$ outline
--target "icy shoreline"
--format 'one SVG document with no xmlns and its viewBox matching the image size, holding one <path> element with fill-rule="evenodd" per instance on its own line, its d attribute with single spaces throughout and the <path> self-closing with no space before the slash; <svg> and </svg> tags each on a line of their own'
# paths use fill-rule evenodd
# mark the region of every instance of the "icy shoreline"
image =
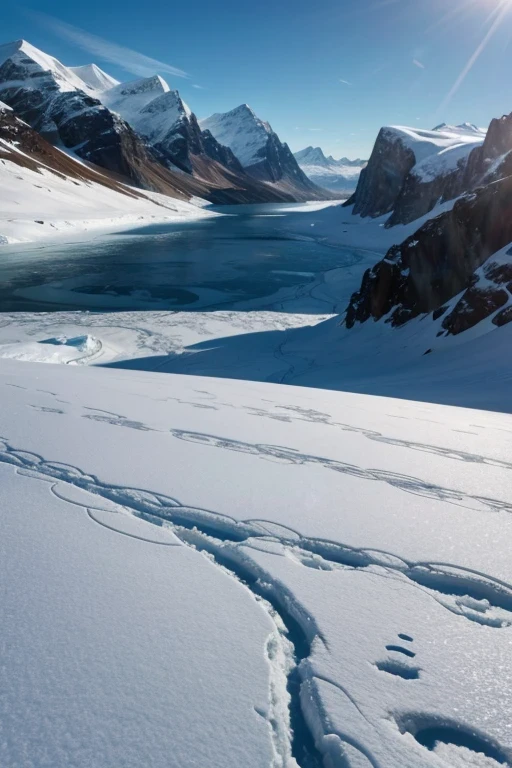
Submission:
<svg viewBox="0 0 512 768">
<path fill-rule="evenodd" d="M 53 240 L 59 241 L 65 238 L 80 238 L 98 235 L 120 233 L 128 228 L 145 226 L 153 224 L 178 223 L 184 221 L 191 221 L 209 218 L 221 214 L 203 210 L 195 205 L 177 202 L 176 209 L 169 213 L 169 209 L 173 205 L 169 198 L 170 205 L 167 206 L 167 213 L 160 212 L 156 204 L 152 204 L 150 209 L 145 212 L 128 214 L 120 211 L 112 216 L 82 219 L 74 219 L 70 217 L 65 219 L 37 219 L 39 220 L 4 218 L 0 219 L 0 245 L 20 245 L 33 242 Z"/>
</svg>

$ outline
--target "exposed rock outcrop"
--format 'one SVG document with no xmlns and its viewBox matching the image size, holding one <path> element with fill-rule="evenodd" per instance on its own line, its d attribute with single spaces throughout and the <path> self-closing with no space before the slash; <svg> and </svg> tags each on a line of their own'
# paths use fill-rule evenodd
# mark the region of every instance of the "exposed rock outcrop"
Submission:
<svg viewBox="0 0 512 768">
<path fill-rule="evenodd" d="M 406 180 L 416 161 L 415 155 L 411 148 L 404 143 L 396 132 L 384 127 L 379 133 L 372 153 L 366 168 L 362 170 L 356 191 L 346 204 L 354 206 L 353 215 L 367 216 L 375 218 L 390 213 L 393 209 Z"/>
<path fill-rule="evenodd" d="M 483 273 L 475 275 L 476 271 L 494 255 L 512 242 L 512 176 L 484 187 L 457 201 L 453 209 L 429 221 L 401 245 L 393 246 L 382 261 L 365 273 L 360 290 L 353 295 L 347 311 L 346 322 L 349 329 L 357 322 L 364 322 L 370 318 L 377 320 L 388 314 L 388 321 L 397 326 L 416 316 L 436 310 L 463 291 L 469 291 L 461 300 L 461 304 L 446 316 L 443 325 L 448 332 L 455 333 L 470 325 L 461 317 L 469 313 L 479 319 L 503 306 L 505 297 L 502 290 L 508 291 L 512 280 L 510 269 L 511 258 L 507 251 L 503 262 L 489 261 Z"/>
<path fill-rule="evenodd" d="M 472 286 L 465 291 L 463 295 L 443 321 L 442 327 L 448 334 L 457 335 L 473 327 L 491 316 L 493 324 L 497 326 L 505 325 L 512 320 L 512 249 L 507 246 L 504 250 L 490 258 L 472 277 Z"/>
</svg>

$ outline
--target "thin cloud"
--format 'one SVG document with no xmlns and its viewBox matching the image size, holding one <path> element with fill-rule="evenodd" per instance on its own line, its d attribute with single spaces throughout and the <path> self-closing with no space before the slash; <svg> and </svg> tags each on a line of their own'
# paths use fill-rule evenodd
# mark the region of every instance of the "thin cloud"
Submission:
<svg viewBox="0 0 512 768">
<path fill-rule="evenodd" d="M 423 70 L 427 69 L 426 68 L 426 67 L 422 62 L 417 59 L 413 59 L 413 62 L 411 63 L 415 64 L 413 65 Z"/>
<path fill-rule="evenodd" d="M 204 88 L 204 87 L 198 84 L 193 84 L 192 86 L 193 88 L 203 90 Z"/>
<path fill-rule="evenodd" d="M 308 128 L 309 131 L 314 132 L 321 132 L 325 129 L 321 128 Z"/>
<path fill-rule="evenodd" d="M 340 77 L 340 83 L 341 83 L 348 86 L 352 86 L 352 83 L 344 79 L 341 79 Z"/>
<path fill-rule="evenodd" d="M 150 76 L 156 73 L 164 73 L 183 78 L 190 78 L 189 74 L 178 68 L 125 47 L 99 37 L 42 12 L 29 11 L 28 15 L 61 37 L 73 43 L 84 50 L 101 59 L 117 65 L 129 72 L 144 77 Z"/>
</svg>

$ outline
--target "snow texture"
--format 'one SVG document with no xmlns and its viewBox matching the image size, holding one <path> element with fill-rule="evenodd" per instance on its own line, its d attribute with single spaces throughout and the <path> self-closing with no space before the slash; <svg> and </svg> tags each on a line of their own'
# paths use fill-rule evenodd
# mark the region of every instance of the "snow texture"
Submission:
<svg viewBox="0 0 512 768">
<path fill-rule="evenodd" d="M 132 225 L 163 221 L 178 221 L 185 218 L 192 219 L 214 215 L 191 203 L 182 202 L 154 192 L 127 189 L 126 195 L 102 185 L 66 177 L 53 171 L 50 167 L 33 170 L 5 159 L 0 165 L 0 198 L 2 202 L 0 214 L 0 244 L 32 241 L 94 230 L 114 231 Z M 23 153 L 14 145 L 0 140 L 1 145 L 13 152 Z"/>
<path fill-rule="evenodd" d="M 506 543 L 512 534 L 509 438 L 512 416 L 379 398 L 260 384 L 3 360 L 0 369 L 2 400 L 0 460 L 5 517 L 1 559 L 6 596 L 2 604 L 6 654 L 2 670 L 2 765 L 21 765 L 42 753 L 51 766 L 141 765 L 151 757 L 151 765 L 296 766 L 383 766 L 426 768 L 509 765 L 512 757 L 510 634 L 512 630 L 512 571 Z"/>
<path fill-rule="evenodd" d="M 82 82 L 99 94 L 116 86 L 119 85 L 119 81 L 114 78 L 102 70 L 93 63 L 92 64 L 67 68 L 72 72 L 79 77 Z"/>
<path fill-rule="evenodd" d="M 467 158 L 472 149 L 483 144 L 485 133 L 480 131 L 466 131 L 455 128 L 450 131 L 448 126 L 433 131 L 429 131 L 399 126 L 393 126 L 384 129 L 386 137 L 392 142 L 399 141 L 414 153 L 416 159 L 416 163 L 411 172 L 425 182 L 429 182 L 441 175 L 445 175 L 456 170 Z"/>
</svg>

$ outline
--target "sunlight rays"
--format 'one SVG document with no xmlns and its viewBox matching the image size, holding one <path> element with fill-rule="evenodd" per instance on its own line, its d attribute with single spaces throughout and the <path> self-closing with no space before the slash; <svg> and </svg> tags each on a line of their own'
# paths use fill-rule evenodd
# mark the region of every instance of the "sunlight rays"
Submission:
<svg viewBox="0 0 512 768">
<path fill-rule="evenodd" d="M 505 17 L 512 8 L 512 3 L 508 0 L 501 0 L 492 11 L 487 19 L 487 23 L 494 19 L 487 32 L 469 59 L 440 106 L 438 112 L 443 112 L 450 103 L 469 74 L 477 61 L 488 45 L 490 41 L 499 28 Z"/>
</svg>

